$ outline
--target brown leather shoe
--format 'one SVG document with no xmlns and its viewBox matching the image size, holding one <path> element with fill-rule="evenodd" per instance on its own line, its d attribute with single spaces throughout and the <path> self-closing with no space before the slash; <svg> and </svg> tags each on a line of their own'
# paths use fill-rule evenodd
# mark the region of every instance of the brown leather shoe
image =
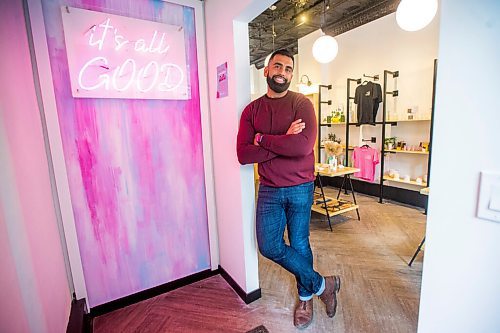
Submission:
<svg viewBox="0 0 500 333">
<path fill-rule="evenodd" d="M 299 302 L 295 309 L 294 314 L 294 326 L 298 328 L 305 328 L 312 322 L 313 314 L 313 301 L 312 299 L 308 301 L 299 301 Z"/>
<path fill-rule="evenodd" d="M 319 297 L 323 302 L 326 306 L 326 312 L 329 317 L 334 317 L 336 313 L 337 303 L 337 295 L 336 295 L 339 291 L 341 282 L 340 277 L 335 275 L 336 276 L 331 276 L 325 277 L 325 289 L 323 293 Z"/>
</svg>

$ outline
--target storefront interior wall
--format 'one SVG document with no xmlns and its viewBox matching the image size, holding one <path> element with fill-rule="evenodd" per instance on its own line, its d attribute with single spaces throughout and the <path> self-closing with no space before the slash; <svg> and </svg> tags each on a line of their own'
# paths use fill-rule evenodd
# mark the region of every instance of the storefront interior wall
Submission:
<svg viewBox="0 0 500 333">
<path fill-rule="evenodd" d="M 430 201 L 418 332 L 495 332 L 500 326 L 497 310 L 500 306 L 498 278 L 500 265 L 495 255 L 500 252 L 500 224 L 476 218 L 477 193 L 481 170 L 500 170 L 500 155 L 492 153 L 492 145 L 500 141 L 497 122 L 499 105 L 497 99 L 484 97 L 496 95 L 497 77 L 489 73 L 499 73 L 500 47 L 494 42 L 500 34 L 500 25 L 497 15 L 500 11 L 500 4 L 494 0 L 480 2 L 441 0 L 441 11 L 438 83 L 432 175 L 433 184 Z M 0 35 L 2 50 L 8 47 L 12 51 L 1 55 L 2 85 L 0 111 L 0 149 L 2 185 L 0 189 L 0 229 L 2 278 L 0 282 L 2 293 L 0 330 L 64 331 L 69 313 L 70 297 L 55 215 L 49 207 L 53 207 L 43 136 L 33 83 L 21 2 L 1 2 L 0 8 L 4 18 Z M 234 145 L 241 108 L 250 100 L 249 74 L 243 63 L 248 60 L 248 49 L 236 50 L 239 44 L 227 43 L 229 33 L 234 41 L 242 37 L 231 34 L 235 18 L 248 22 L 251 18 L 240 16 L 243 11 L 257 14 L 273 2 L 240 1 L 230 8 L 225 1 L 206 1 L 207 61 L 214 150 L 216 190 L 221 263 L 246 292 L 258 287 L 257 265 L 253 226 L 253 181 L 252 169 L 237 165 Z M 230 97 L 216 100 L 215 68 L 226 60 L 230 70 Z M 300 64 L 302 74 L 315 75 L 323 70 L 310 70 Z M 32 303 L 27 302 L 25 291 L 29 291 Z M 239 60 L 240 52 L 247 53 Z"/>
<path fill-rule="evenodd" d="M 220 264 L 240 287 L 247 293 L 253 292 L 259 288 L 257 250 L 255 235 L 254 188 L 253 165 L 239 166 L 236 154 L 236 138 L 240 115 L 246 105 L 250 100 L 250 77 L 248 69 L 249 60 L 248 23 L 274 1 L 241 0 L 227 5 L 227 1 L 219 0 L 212 0 L 205 3 L 207 59 L 213 152 L 218 231 L 220 258 Z M 229 96 L 216 99 L 217 83 L 215 79 L 217 76 L 216 67 L 226 62 L 228 66 Z"/>
<path fill-rule="evenodd" d="M 384 70 L 399 71 L 399 78 L 392 78 L 389 74 L 387 82 L 387 91 L 398 90 L 398 97 L 386 96 L 386 119 L 407 120 L 407 109 L 419 110 L 413 114 L 414 119 L 430 119 L 432 103 L 432 91 L 434 58 L 437 59 L 439 28 L 439 13 L 429 26 L 417 32 L 406 32 L 397 25 L 395 12 L 342 34 L 336 36 L 339 46 L 339 53 L 332 63 L 322 65 L 315 61 L 312 54 L 312 45 L 319 35 L 319 31 L 299 39 L 299 59 L 301 75 L 310 73 L 311 81 L 333 86 L 330 91 L 323 88 L 322 92 L 325 100 L 332 99 L 332 106 L 322 105 L 322 121 L 331 111 L 339 109 L 347 113 L 347 78 L 360 79 L 379 83 L 383 88 Z M 410 146 L 418 146 L 420 142 L 428 142 L 430 135 L 430 121 L 416 121 L 412 122 L 400 122 L 396 127 L 386 126 L 386 137 L 397 136 L 399 140 L 404 140 Z M 427 172 L 427 157 L 412 155 L 399 156 L 387 155 L 384 172 L 390 169 L 398 170 L 401 176 L 410 175 L 412 179 L 424 176 Z M 359 126 L 350 126 L 349 146 L 360 146 L 366 143 L 359 140 L 375 137 L 377 142 L 368 144 L 376 149 L 381 150 L 381 126 L 363 125 L 361 130 Z M 322 140 L 326 139 L 328 133 L 335 133 L 345 143 L 345 125 L 336 125 L 330 128 L 322 127 Z M 351 123 L 355 120 L 356 106 L 351 99 L 350 114 Z M 377 115 L 377 121 L 382 121 L 382 102 Z M 351 83 L 351 97 L 353 97 L 357 84 Z M 379 80 L 363 77 L 363 75 L 372 76 L 379 75 Z M 376 175 L 380 175 L 380 163 L 376 168 Z M 321 161 L 327 160 L 322 153 Z M 398 182 L 390 186 L 399 186 Z"/>
<path fill-rule="evenodd" d="M 388 75 L 387 91 L 398 90 L 400 95 L 396 98 L 387 95 L 387 119 L 407 119 L 406 109 L 418 110 L 414 115 L 414 119 L 430 119 L 432 100 L 433 65 L 438 53 L 439 15 L 423 30 L 416 32 L 404 32 L 397 24 L 394 13 L 336 36 L 339 47 L 339 54 L 330 64 L 319 64 L 312 55 L 312 44 L 322 33 L 318 30 L 298 40 L 299 52 L 296 56 L 296 65 L 294 79 L 307 75 L 315 88 L 314 92 L 318 92 L 317 84 L 332 85 L 332 90 L 322 89 L 322 100 L 332 100 L 332 106 L 322 104 L 322 119 L 338 108 L 346 113 L 347 78 L 367 80 L 383 85 L 384 70 L 399 71 L 401 77 L 394 79 Z M 418 146 L 420 142 L 428 142 L 430 137 L 430 121 L 417 121 L 413 122 L 400 122 L 397 128 L 386 126 L 386 137 L 399 136 L 398 140 L 405 140 L 408 145 Z M 402 176 L 409 175 L 413 179 L 427 175 L 427 158 L 415 155 L 397 156 L 389 155 L 386 159 L 385 171 L 392 169 L 397 170 Z M 358 140 L 376 137 L 377 142 L 371 146 L 380 150 L 381 146 L 381 126 L 365 125 L 360 134 L 360 127 L 351 126 L 349 145 L 354 146 L 364 145 Z M 259 70 L 251 65 L 252 84 L 252 98 L 256 98 L 265 93 L 266 83 L 263 77 L 263 69 Z M 345 125 L 335 125 L 322 128 L 322 141 L 327 138 L 328 133 L 334 133 L 345 143 Z M 356 105 L 351 102 L 350 122 L 355 122 Z M 391 186 L 407 188 L 415 190 L 414 186 L 392 182 Z M 293 81 L 289 89 L 297 91 L 302 91 Z M 382 121 L 382 104 L 380 104 L 377 121 Z M 364 74 L 370 76 L 379 75 L 379 80 L 375 81 L 371 78 L 363 78 Z M 357 84 L 351 83 L 351 97 L 353 96 Z M 380 172 L 380 163 L 376 167 L 377 183 Z M 322 152 L 321 161 L 325 162 L 325 156 Z"/>
<path fill-rule="evenodd" d="M 418 332 L 432 333 L 436 332 L 496 332 L 500 326 L 500 318 L 495 314 L 500 306 L 500 285 L 496 279 L 500 274 L 500 263 L 495 256 L 500 250 L 500 224 L 477 218 L 476 214 L 480 176 L 481 171 L 500 172 L 500 155 L 491 152 L 493 148 L 500 139 L 497 122 L 500 105 L 496 97 L 497 76 L 491 73 L 500 73 L 500 47 L 495 42 L 500 34 L 500 4 L 493 0 L 479 2 L 442 0 L 438 19 L 421 32 L 427 44 L 425 49 L 413 49 L 411 45 L 407 46 L 422 57 L 413 58 L 413 53 L 406 53 L 407 60 L 382 56 L 375 67 L 370 62 L 356 70 L 339 68 L 340 76 L 329 69 L 329 65 L 317 66 L 311 58 L 302 56 L 303 39 L 299 40 L 299 71 L 298 75 L 308 74 L 313 83 L 336 84 L 331 78 L 339 77 L 341 101 L 345 100 L 346 77 L 357 78 L 363 75 L 383 74 L 382 69 L 401 71 L 398 89 L 412 91 L 411 87 L 404 88 L 403 81 L 405 69 L 412 75 L 411 67 L 423 72 L 421 87 L 417 92 L 418 102 L 413 94 L 401 107 L 421 103 L 420 111 L 428 110 L 432 88 L 432 62 L 436 57 L 439 61 L 437 79 L 436 111 L 434 120 L 433 159 L 431 170 L 432 187 L 429 202 L 427 229 Z M 385 46 L 379 45 L 385 36 L 378 36 L 374 42 L 381 51 L 396 52 L 397 45 L 391 45 L 394 40 L 388 40 Z M 348 36 L 349 32 L 339 36 L 339 59 L 341 59 L 343 35 Z M 400 32 L 409 36 L 398 41 L 404 44 L 412 39 L 412 33 Z M 381 19 L 371 23 L 377 26 Z M 310 34 L 312 40 L 319 36 Z M 311 41 L 305 49 L 310 50 Z M 354 30 L 363 31 L 362 27 Z M 394 29 L 398 29 L 394 21 Z"/>
<path fill-rule="evenodd" d="M 500 328 L 500 317 L 497 312 L 500 307 L 500 285 L 497 280 L 500 275 L 500 262 L 497 257 L 500 252 L 500 223 L 477 218 L 478 195 L 480 187 L 480 173 L 485 171 L 500 174 L 500 155 L 496 146 L 500 141 L 499 121 L 500 100 L 496 97 L 498 93 L 498 74 L 500 70 L 500 44 L 496 42 L 500 33 L 500 3 L 495 0 L 474 2 L 463 0 L 442 0 L 439 45 L 435 125 L 433 142 L 434 146 L 431 170 L 431 189 L 429 199 L 426 246 L 424 260 L 418 330 L 423 333 L 454 332 L 458 333 L 475 332 L 479 333 L 498 332 Z"/>
<path fill-rule="evenodd" d="M 71 297 L 52 194 L 43 130 L 35 89 L 22 1 L 0 1 L 0 10 L 2 17 L 0 24 L 0 49 L 4 51 L 0 56 L 0 87 L 0 175 L 0 332 L 64 332 L 69 318 Z"/>
</svg>

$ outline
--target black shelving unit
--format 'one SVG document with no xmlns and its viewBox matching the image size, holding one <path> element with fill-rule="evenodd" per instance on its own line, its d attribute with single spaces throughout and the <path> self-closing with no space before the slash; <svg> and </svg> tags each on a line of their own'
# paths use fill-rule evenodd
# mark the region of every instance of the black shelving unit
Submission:
<svg viewBox="0 0 500 333">
<path fill-rule="evenodd" d="M 435 104 L 436 87 L 437 73 L 438 60 L 434 58 L 433 79 L 432 104 L 431 113 L 430 135 L 429 142 L 429 155 L 428 159 L 427 180 L 427 187 L 429 187 L 430 182 L 430 178 L 431 164 L 433 131 L 434 127 L 433 122 L 434 122 Z M 425 242 L 426 236 L 425 238 L 425 234 L 421 242 L 418 246 L 407 266 L 411 266 L 418 254 L 421 250 Z M 427 214 L 427 205 L 425 209 L 425 214 Z"/>
<path fill-rule="evenodd" d="M 387 91 L 387 86 L 388 76 L 391 75 L 393 79 L 399 77 L 399 71 L 393 71 L 384 70 L 383 94 L 382 109 L 382 130 L 381 147 L 380 162 L 381 160 L 380 169 L 380 176 L 379 203 L 383 202 L 384 173 L 385 157 L 385 144 L 384 146 L 385 138 L 386 124 L 392 124 L 392 122 L 386 122 L 386 117 L 387 113 L 386 108 L 387 103 L 386 102 L 387 96 L 389 95 L 393 97 L 397 97 L 399 93 L 398 90 Z"/>
<path fill-rule="evenodd" d="M 399 71 L 394 71 L 384 70 L 383 94 L 382 109 L 382 121 L 376 121 L 371 125 L 381 125 L 381 143 L 380 166 L 380 179 L 378 185 L 378 189 L 379 203 L 383 203 L 384 195 L 384 178 L 385 158 L 386 152 L 384 143 L 386 138 L 386 125 L 397 126 L 399 121 L 387 121 L 387 99 L 389 96 L 396 97 L 399 95 L 399 90 L 394 90 L 388 91 L 388 80 L 399 77 Z M 345 113 L 346 123 L 346 137 L 345 144 L 346 148 L 345 159 L 345 165 L 349 167 L 349 154 L 349 150 L 350 132 L 350 126 L 359 126 L 362 125 L 356 122 L 351 122 L 350 116 L 351 110 L 351 102 L 355 97 L 351 96 L 353 91 L 352 86 L 352 82 L 358 85 L 362 83 L 362 79 L 347 78 L 347 82 L 346 115 Z M 434 111 L 434 100 L 433 101 L 432 110 L 431 114 L 430 143 L 427 173 L 428 175 L 427 186 L 429 182 L 432 142 Z M 436 75 L 437 60 L 435 60 L 434 67 L 433 98 L 434 99 Z M 321 140 L 321 126 L 332 126 L 329 124 L 321 124 L 321 117 L 319 123 L 319 137 Z M 364 77 L 373 78 L 374 80 L 378 80 L 378 75 L 370 76 L 363 75 Z M 318 157 L 320 150 L 320 145 L 318 145 Z M 321 101 L 321 85 L 320 87 L 320 101 Z M 348 189 L 344 187 L 346 194 Z M 322 86 L 327 88 L 332 86 Z M 326 103 L 330 104 L 330 101 L 327 101 Z M 373 142 L 372 140 L 363 140 Z M 321 103 L 320 104 L 320 111 L 321 109 Z"/>
<path fill-rule="evenodd" d="M 381 165 L 381 180 L 379 186 L 379 198 L 380 196 L 379 202 L 382 203 L 381 199 L 383 195 L 383 180 L 384 150 L 385 126 L 389 124 L 392 126 L 397 126 L 397 122 L 391 121 L 390 122 L 386 121 L 386 96 L 390 94 L 394 97 L 398 95 L 398 91 L 387 92 L 387 74 L 392 73 L 394 78 L 399 76 L 399 72 L 394 72 L 384 71 L 384 87 L 383 94 L 382 121 L 376 121 L 370 125 L 382 125 L 382 134 L 381 142 L 382 140 Z M 351 89 L 352 83 L 361 84 L 361 79 L 357 79 L 347 78 L 347 89 L 346 128 L 346 150 L 345 165 L 348 166 L 349 157 L 348 153 L 349 147 L 349 138 L 350 126 L 359 126 L 362 124 L 356 123 L 350 123 L 350 113 L 351 109 L 350 105 L 350 101 L 356 97 L 351 96 Z M 378 75 L 370 76 L 362 75 L 365 77 L 373 78 L 374 80 L 378 80 Z M 372 142 L 376 141 L 370 140 Z"/>
<path fill-rule="evenodd" d="M 345 163 L 347 167 L 349 159 L 348 157 L 349 143 L 349 138 L 350 126 L 358 126 L 363 125 L 358 123 L 350 123 L 350 112 L 351 110 L 350 105 L 350 101 L 356 97 L 351 96 L 351 86 L 354 81 L 357 85 L 361 84 L 361 79 L 357 79 L 347 78 L 347 99 L 346 104 L 347 102 L 346 121 L 346 154 Z M 385 125 L 388 124 L 395 126 L 397 125 L 397 122 L 387 122 L 385 115 L 385 105 L 384 103 L 383 112 L 383 116 L 382 121 L 376 121 L 370 125 L 382 125 L 382 142 L 384 141 L 385 129 Z M 367 76 L 363 74 L 364 77 L 375 78 L 373 79 L 378 80 L 378 75 L 371 76 Z M 385 103 L 385 98 L 383 98 L 383 102 Z M 368 141 L 376 142 L 372 140 Z M 396 94 L 397 97 L 397 91 Z"/>
<path fill-rule="evenodd" d="M 363 125 L 358 123 L 350 123 L 350 112 L 351 110 L 350 105 L 350 101 L 355 99 L 351 95 L 351 85 L 354 81 L 357 85 L 361 84 L 361 79 L 357 79 L 347 78 L 347 98 L 346 102 L 347 106 L 346 111 L 346 154 L 345 165 L 348 166 L 348 156 L 347 152 L 349 149 L 349 134 L 350 126 L 358 126 Z M 376 121 L 370 125 L 384 125 L 389 124 L 393 126 L 397 126 L 397 122 L 387 122 L 384 116 L 382 121 Z M 378 80 L 378 75 L 371 76 L 367 76 L 363 74 L 364 77 L 375 78 L 373 79 Z M 385 126 L 383 126 L 383 134 L 385 130 Z M 385 101 L 385 97 L 383 100 Z M 376 141 L 371 141 L 374 142 Z"/>
<path fill-rule="evenodd" d="M 319 94 L 318 98 L 319 100 L 318 105 L 319 103 L 318 110 L 318 141 L 317 154 L 318 162 L 321 163 L 321 149 L 323 148 L 321 145 L 321 132 L 322 126 L 330 126 L 332 125 L 326 124 L 322 124 L 322 105 L 324 104 L 331 105 L 333 101 L 329 100 L 323 101 L 322 98 L 322 89 L 332 90 L 332 85 L 319 85 Z"/>
<path fill-rule="evenodd" d="M 348 153 L 349 149 L 349 136 L 350 116 L 349 118 L 350 112 L 350 101 L 355 99 L 353 98 L 355 97 L 351 97 L 351 83 L 355 82 L 357 85 L 361 84 L 361 79 L 356 79 L 348 78 L 347 81 L 347 92 L 346 109 L 346 113 L 345 117 L 346 121 L 346 141 L 345 146 L 346 144 L 345 152 L 346 150 L 345 157 L 345 165 L 348 166 L 349 157 Z"/>
</svg>

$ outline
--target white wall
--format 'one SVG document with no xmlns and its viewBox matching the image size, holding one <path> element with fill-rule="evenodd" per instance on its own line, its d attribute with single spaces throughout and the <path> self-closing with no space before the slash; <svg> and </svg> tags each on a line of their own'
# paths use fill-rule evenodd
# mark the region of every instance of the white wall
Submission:
<svg viewBox="0 0 500 333">
<path fill-rule="evenodd" d="M 236 139 L 240 115 L 245 105 L 250 102 L 249 42 L 247 23 L 274 2 L 272 1 L 243 0 L 234 2 L 229 6 L 227 1 L 219 0 L 209 0 L 205 4 L 206 35 L 209 96 L 211 115 L 215 186 L 220 258 L 220 264 L 231 276 L 245 292 L 249 293 L 259 288 L 257 251 L 254 222 L 255 210 L 254 200 L 255 196 L 252 165 L 240 166 L 236 154 Z M 228 66 L 229 96 L 221 99 L 216 99 L 216 67 L 226 62 Z"/>
<path fill-rule="evenodd" d="M 432 82 L 433 60 L 437 57 L 438 41 L 439 17 L 435 18 L 430 25 L 420 31 L 411 33 L 403 31 L 397 24 L 393 13 L 335 37 L 339 45 L 339 53 L 335 60 L 326 65 L 322 65 L 315 61 L 312 55 L 312 45 L 319 35 L 318 31 L 299 39 L 300 69 L 301 74 L 308 74 L 314 82 L 320 81 L 324 84 L 333 84 L 332 97 L 335 107 L 339 104 L 346 105 L 346 78 L 362 78 L 363 74 L 370 75 L 378 74 L 380 78 L 379 82 L 382 86 L 383 70 L 400 71 L 400 77 L 396 79 L 399 94 L 396 104 L 388 103 L 389 111 L 393 117 L 402 116 L 406 109 L 415 105 L 419 106 L 419 113 L 426 115 L 430 114 L 432 89 Z M 388 80 L 388 88 L 393 88 L 392 81 Z M 326 73 L 326 77 L 321 77 L 322 73 Z"/>
<path fill-rule="evenodd" d="M 339 52 L 335 60 L 329 64 L 323 65 L 315 61 L 312 54 L 312 44 L 321 35 L 319 30 L 299 39 L 299 75 L 307 74 L 314 83 L 333 84 L 333 90 L 322 89 L 324 100 L 332 98 L 332 107 L 323 105 L 322 112 L 323 118 L 334 109 L 341 108 L 346 111 L 347 78 L 358 79 L 365 74 L 370 76 L 379 75 L 382 87 L 384 70 L 400 71 L 400 77 L 396 79 L 388 78 L 388 90 L 399 89 L 399 95 L 396 99 L 388 95 L 387 102 L 388 119 L 407 119 L 405 112 L 408 108 L 419 107 L 415 118 L 426 119 L 430 118 L 432 95 L 433 61 L 437 58 L 439 18 L 435 18 L 431 24 L 421 31 L 411 33 L 404 31 L 397 26 L 395 14 L 391 14 L 337 36 Z M 414 179 L 427 173 L 427 157 L 423 155 L 398 154 L 389 156 L 384 170 L 397 169 L 402 176 L 409 175 Z M 397 127 L 387 128 L 386 137 L 395 136 L 411 145 L 417 145 L 423 141 L 429 141 L 430 121 L 424 122 L 401 123 Z M 381 126 L 363 126 L 362 136 L 359 127 L 350 127 L 350 145 L 363 145 L 359 141 L 360 135 L 364 138 L 377 137 L 377 144 L 370 144 L 379 150 L 381 146 Z M 329 132 L 335 133 L 345 143 L 345 126 L 322 127 L 322 139 L 326 138 Z M 382 120 L 382 103 L 377 118 L 378 122 Z M 351 96 L 353 96 L 357 84 L 351 83 Z M 355 105 L 352 104 L 351 110 L 355 111 Z M 376 174 L 378 179 L 380 164 Z M 396 186 L 405 187 L 398 184 L 390 184 Z M 326 160 L 323 153 L 322 161 Z"/>
<path fill-rule="evenodd" d="M 251 100 L 255 100 L 263 95 L 267 92 L 267 84 L 266 80 L 264 76 L 263 69 L 257 69 L 254 64 L 250 66 L 251 88 Z"/>
<path fill-rule="evenodd" d="M 500 151 L 497 146 L 500 141 L 500 102 L 498 95 L 500 68 L 500 3 L 496 0 L 471 1 L 461 0 L 442 0 L 440 38 L 433 162 L 431 173 L 432 186 L 429 201 L 426 248 L 423 272 L 422 290 L 418 331 L 424 333 L 442 332 L 465 333 L 481 333 L 500 332 L 500 259 L 500 224 L 475 218 L 480 170 L 500 171 Z"/>
</svg>

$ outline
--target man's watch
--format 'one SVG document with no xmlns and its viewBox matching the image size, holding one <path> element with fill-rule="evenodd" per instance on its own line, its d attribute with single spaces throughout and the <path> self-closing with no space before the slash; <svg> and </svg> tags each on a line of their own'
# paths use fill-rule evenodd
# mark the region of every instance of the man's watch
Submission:
<svg viewBox="0 0 500 333">
<path fill-rule="evenodd" d="M 263 138 L 263 134 L 259 133 L 256 135 L 256 139 L 257 143 L 258 143 L 260 144 Z"/>
</svg>

